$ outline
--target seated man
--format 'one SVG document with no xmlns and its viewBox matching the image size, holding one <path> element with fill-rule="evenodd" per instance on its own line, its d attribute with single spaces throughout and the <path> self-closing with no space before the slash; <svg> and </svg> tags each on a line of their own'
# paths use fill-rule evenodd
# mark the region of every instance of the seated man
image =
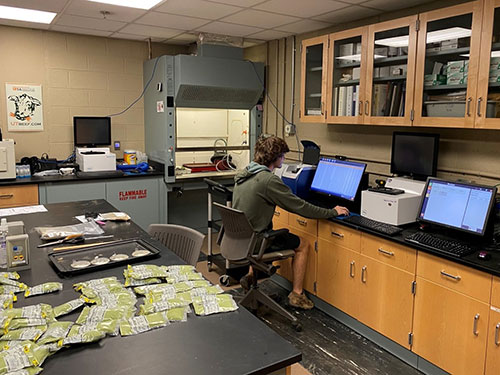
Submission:
<svg viewBox="0 0 500 375">
<path fill-rule="evenodd" d="M 272 173 L 275 168 L 281 167 L 285 154 L 289 149 L 285 141 L 275 136 L 260 137 L 255 146 L 255 159 L 242 171 L 235 176 L 235 184 L 233 196 L 233 207 L 244 212 L 251 225 L 256 232 L 261 232 L 272 228 L 272 220 L 274 212 L 276 206 L 304 217 L 317 219 L 334 217 L 338 215 L 346 215 L 350 212 L 344 207 L 337 206 L 333 209 L 326 209 L 311 204 L 293 194 L 288 186 L 283 183 L 281 179 Z M 293 271 L 293 289 L 288 297 L 290 305 L 305 309 L 310 309 L 314 307 L 314 303 L 303 294 L 303 284 L 309 248 L 308 242 L 293 233 L 288 234 L 276 237 L 273 243 L 273 251 L 289 249 L 295 249 L 295 254 L 292 265 Z M 252 268 L 250 273 L 241 280 L 242 286 L 247 289 L 251 283 L 253 275 Z"/>
</svg>

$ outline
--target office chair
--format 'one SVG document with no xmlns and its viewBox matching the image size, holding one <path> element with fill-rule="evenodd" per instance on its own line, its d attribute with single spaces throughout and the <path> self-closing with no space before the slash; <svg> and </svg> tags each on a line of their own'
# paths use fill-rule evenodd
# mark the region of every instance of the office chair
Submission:
<svg viewBox="0 0 500 375">
<path fill-rule="evenodd" d="M 268 276 L 272 276 L 278 268 L 272 264 L 273 261 L 286 259 L 294 256 L 295 251 L 291 249 L 265 253 L 265 251 L 271 244 L 273 238 L 277 235 L 287 233 L 288 229 L 272 230 L 262 233 L 255 233 L 248 220 L 243 212 L 214 202 L 220 214 L 222 221 L 222 227 L 217 242 L 220 247 L 221 254 L 228 262 L 231 267 L 239 267 L 251 265 L 254 273 L 251 288 L 239 303 L 255 313 L 260 303 L 264 305 L 292 322 L 293 327 L 298 331 L 302 330 L 297 318 L 260 290 L 257 282 L 259 273 L 263 273 Z"/>
<path fill-rule="evenodd" d="M 171 224 L 151 224 L 148 228 L 149 235 L 158 240 L 165 246 L 189 264 L 196 266 L 198 260 L 202 245 L 205 236 L 199 232 L 191 228 L 183 226 Z"/>
</svg>

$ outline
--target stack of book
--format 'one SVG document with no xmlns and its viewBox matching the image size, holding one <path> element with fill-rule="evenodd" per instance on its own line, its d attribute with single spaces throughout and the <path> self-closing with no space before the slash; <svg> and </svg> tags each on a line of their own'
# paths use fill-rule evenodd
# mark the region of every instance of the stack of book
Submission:
<svg viewBox="0 0 500 375">
<path fill-rule="evenodd" d="M 406 88 L 406 81 L 400 82 L 393 82 L 381 84 L 374 84 L 372 98 L 372 110 L 371 112 L 372 116 L 401 117 L 404 116 L 404 112 Z"/>
<path fill-rule="evenodd" d="M 353 85 L 351 86 L 339 86 L 335 87 L 334 92 L 333 115 L 336 116 L 356 116 L 359 111 L 359 85 Z"/>
</svg>

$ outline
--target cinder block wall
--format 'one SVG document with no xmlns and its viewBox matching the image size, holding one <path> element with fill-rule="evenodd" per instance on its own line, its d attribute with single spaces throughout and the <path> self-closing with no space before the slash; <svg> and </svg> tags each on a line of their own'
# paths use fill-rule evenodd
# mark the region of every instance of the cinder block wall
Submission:
<svg viewBox="0 0 500 375">
<path fill-rule="evenodd" d="M 120 112 L 141 94 L 143 88 L 142 69 L 143 61 L 148 58 L 148 47 L 146 42 L 131 41 L 3 26 L 0 26 L 0 125 L 4 138 L 13 138 L 16 142 L 16 159 L 26 156 L 39 156 L 46 152 L 51 157 L 63 159 L 70 155 L 73 149 L 72 117 L 81 115 L 104 116 Z M 40 132 L 7 132 L 5 83 L 24 84 L 41 84 L 43 94 L 44 130 Z M 122 141 L 122 149 L 144 150 L 144 104 L 142 100 L 124 114 L 112 118 L 112 139 Z M 154 55 L 186 53 L 187 47 L 154 44 Z M 117 157 L 122 157 L 122 151 L 117 151 Z"/>
</svg>

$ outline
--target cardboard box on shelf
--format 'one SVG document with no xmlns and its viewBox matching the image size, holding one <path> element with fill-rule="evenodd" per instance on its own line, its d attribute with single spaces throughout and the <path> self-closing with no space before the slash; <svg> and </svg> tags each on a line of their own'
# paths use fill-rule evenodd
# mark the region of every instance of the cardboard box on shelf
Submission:
<svg viewBox="0 0 500 375">
<path fill-rule="evenodd" d="M 467 84 L 467 77 L 468 77 L 467 73 L 459 72 L 451 74 L 450 74 L 446 76 L 446 84 L 449 85 L 460 85 Z"/>
<path fill-rule="evenodd" d="M 440 43 L 427 43 L 426 47 L 426 51 L 429 52 L 437 52 L 441 50 L 441 48 Z"/>
<path fill-rule="evenodd" d="M 458 73 L 462 73 L 466 72 L 466 68 L 468 72 L 468 61 L 460 60 L 458 61 L 448 61 L 444 71 L 446 75 L 449 75 Z"/>
<path fill-rule="evenodd" d="M 360 67 L 354 67 L 352 71 L 352 78 L 353 80 L 360 79 Z"/>
<path fill-rule="evenodd" d="M 352 43 L 349 43 L 345 44 L 340 44 L 339 47 L 339 56 L 349 56 L 354 54 L 354 44 Z"/>
<path fill-rule="evenodd" d="M 489 70 L 491 71 L 500 70 L 500 57 L 491 57 L 490 62 L 490 66 Z"/>
<path fill-rule="evenodd" d="M 489 82 L 491 83 L 495 83 L 500 82 L 500 70 L 489 71 Z"/>
<path fill-rule="evenodd" d="M 424 86 L 433 86 L 442 85 L 446 84 L 448 78 L 444 75 L 438 74 L 427 74 L 429 75 L 424 75 Z"/>
<path fill-rule="evenodd" d="M 380 76 L 380 68 L 378 67 L 374 67 L 373 72 L 373 78 L 379 78 Z"/>
<path fill-rule="evenodd" d="M 395 65 L 390 67 L 390 75 L 393 76 L 405 76 L 407 72 L 407 65 Z"/>
<path fill-rule="evenodd" d="M 388 47 L 375 47 L 374 50 L 374 55 L 387 57 L 388 55 Z"/>
<path fill-rule="evenodd" d="M 379 68 L 380 70 L 379 76 L 382 77 L 386 77 L 390 76 L 390 72 L 391 68 L 390 66 L 384 66 Z"/>
<path fill-rule="evenodd" d="M 361 43 L 355 43 L 354 46 L 354 53 L 357 54 L 361 54 L 361 48 L 362 50 Z"/>
</svg>

